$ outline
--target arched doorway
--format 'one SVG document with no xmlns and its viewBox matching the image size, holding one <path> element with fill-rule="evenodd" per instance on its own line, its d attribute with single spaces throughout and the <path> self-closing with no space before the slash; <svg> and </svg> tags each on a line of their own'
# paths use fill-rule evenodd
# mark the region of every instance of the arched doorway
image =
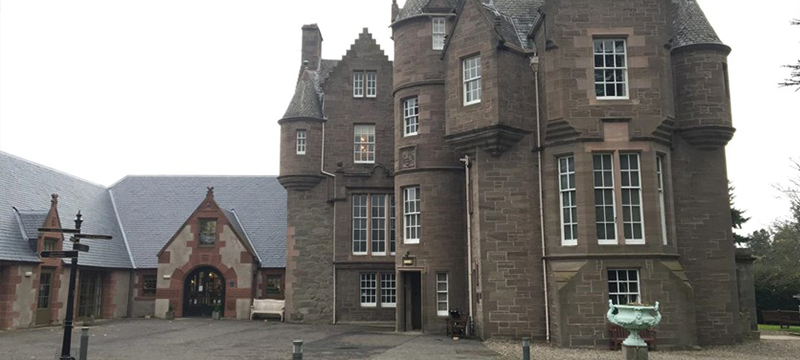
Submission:
<svg viewBox="0 0 800 360">
<path fill-rule="evenodd" d="M 224 313 L 225 283 L 223 276 L 214 267 L 202 267 L 194 270 L 185 278 L 183 316 L 186 317 L 211 317 L 212 313 L 216 309 Z"/>
</svg>

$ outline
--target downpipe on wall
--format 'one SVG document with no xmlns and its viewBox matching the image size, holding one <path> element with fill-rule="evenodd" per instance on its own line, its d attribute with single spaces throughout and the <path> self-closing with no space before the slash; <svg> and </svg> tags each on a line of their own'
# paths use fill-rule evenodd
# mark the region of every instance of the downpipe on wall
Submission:
<svg viewBox="0 0 800 360">
<path fill-rule="evenodd" d="M 472 335 L 474 329 L 473 314 L 473 292 L 472 269 L 471 233 L 470 180 L 470 169 L 471 165 L 469 156 L 465 155 L 460 161 L 465 165 L 465 173 L 466 183 L 465 181 L 466 213 L 467 251 L 467 266 L 468 288 L 468 314 L 467 325 L 465 331 L 465 335 L 468 336 Z"/>
<path fill-rule="evenodd" d="M 543 187 L 542 151 L 543 151 L 542 143 L 540 117 L 539 84 L 539 57 L 535 53 L 530 59 L 530 67 L 533 72 L 535 85 L 536 123 L 537 128 L 536 147 L 538 166 L 539 209 L 542 256 L 543 294 L 544 299 L 546 334 L 546 341 L 549 343 L 551 339 L 550 329 L 549 308 L 549 295 L 548 290 L 545 234 L 544 230 L 545 226 L 544 220 L 543 201 L 544 192 Z"/>
<path fill-rule="evenodd" d="M 336 246 L 335 242 L 336 236 L 336 203 L 334 200 L 333 205 L 333 217 L 332 240 L 332 285 L 333 290 L 332 299 L 332 324 L 336 324 L 336 292 L 337 288 L 336 275 L 336 257 L 335 252 Z M 336 178 L 335 174 L 324 171 L 325 137 L 325 120 L 322 124 L 321 145 L 321 161 L 320 172 L 323 174 L 333 178 L 333 197 L 336 198 Z M 324 100 L 323 102 L 323 109 L 324 107 Z"/>
</svg>

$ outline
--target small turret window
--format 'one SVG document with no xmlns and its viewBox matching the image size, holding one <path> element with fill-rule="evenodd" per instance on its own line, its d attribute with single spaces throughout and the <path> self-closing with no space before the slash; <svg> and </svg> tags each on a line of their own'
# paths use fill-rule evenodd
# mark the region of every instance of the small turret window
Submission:
<svg viewBox="0 0 800 360">
<path fill-rule="evenodd" d="M 444 17 L 434 17 L 432 20 L 432 42 L 433 50 L 443 50 L 445 44 L 446 22 Z"/>
<path fill-rule="evenodd" d="M 419 111 L 418 100 L 417 96 L 412 98 L 406 99 L 403 103 L 404 131 L 404 136 L 412 136 L 418 134 L 418 119 Z"/>
<path fill-rule="evenodd" d="M 594 39 L 594 62 L 595 94 L 597 99 L 628 99 L 628 85 L 626 40 L 622 39 Z"/>
<path fill-rule="evenodd" d="M 296 139 L 296 154 L 300 155 L 304 155 L 306 152 L 306 130 L 297 130 Z"/>
</svg>

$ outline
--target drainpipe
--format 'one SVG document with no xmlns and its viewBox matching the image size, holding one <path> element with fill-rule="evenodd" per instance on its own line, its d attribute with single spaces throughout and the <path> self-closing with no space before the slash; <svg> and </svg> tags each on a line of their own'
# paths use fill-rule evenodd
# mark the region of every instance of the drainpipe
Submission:
<svg viewBox="0 0 800 360">
<path fill-rule="evenodd" d="M 334 200 L 333 205 L 333 218 L 332 241 L 332 279 L 333 289 L 332 320 L 332 324 L 336 324 L 336 291 L 337 287 L 336 278 L 336 264 L 335 266 L 336 256 L 335 252 L 336 246 L 335 240 L 336 236 L 336 203 Z M 335 175 L 324 170 L 325 140 L 325 120 L 322 123 L 321 148 L 321 161 L 320 172 L 323 174 L 333 178 L 333 196 L 336 197 L 336 177 Z"/>
<path fill-rule="evenodd" d="M 465 184 L 466 204 L 466 212 L 467 250 L 468 254 L 467 261 L 468 289 L 468 316 L 467 335 L 471 335 L 473 323 L 473 292 L 472 269 L 471 265 L 472 261 L 471 240 L 471 222 L 470 199 L 470 169 L 471 165 L 469 156 L 465 154 L 465 157 L 459 160 L 465 165 L 465 176 L 466 180 Z"/>
<path fill-rule="evenodd" d="M 545 227 L 543 205 L 543 189 L 542 150 L 543 152 L 542 143 L 540 117 L 539 84 L 539 59 L 538 55 L 533 55 L 530 60 L 530 65 L 534 75 L 535 85 L 535 92 L 537 136 L 537 142 L 536 146 L 538 166 L 539 209 L 542 256 L 542 268 L 544 301 L 545 309 L 546 340 L 549 344 L 551 337 L 550 330 L 549 307 L 549 300 L 547 274 L 546 249 L 545 238 Z"/>
</svg>

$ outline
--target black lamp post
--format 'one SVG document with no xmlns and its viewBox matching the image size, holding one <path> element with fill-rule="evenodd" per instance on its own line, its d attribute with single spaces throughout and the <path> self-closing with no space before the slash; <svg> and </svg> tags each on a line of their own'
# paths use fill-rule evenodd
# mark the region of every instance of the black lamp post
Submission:
<svg viewBox="0 0 800 360">
<path fill-rule="evenodd" d="M 66 314 L 64 324 L 64 333 L 62 345 L 62 350 L 60 360 L 74 360 L 74 358 L 70 356 L 71 348 L 71 337 L 73 328 L 74 304 L 74 294 L 75 290 L 78 260 L 77 256 L 71 259 L 71 264 Z M 80 211 L 76 215 L 75 222 L 75 229 L 79 234 L 83 220 Z M 79 243 L 79 238 L 73 237 L 72 239 L 76 244 Z"/>
</svg>

